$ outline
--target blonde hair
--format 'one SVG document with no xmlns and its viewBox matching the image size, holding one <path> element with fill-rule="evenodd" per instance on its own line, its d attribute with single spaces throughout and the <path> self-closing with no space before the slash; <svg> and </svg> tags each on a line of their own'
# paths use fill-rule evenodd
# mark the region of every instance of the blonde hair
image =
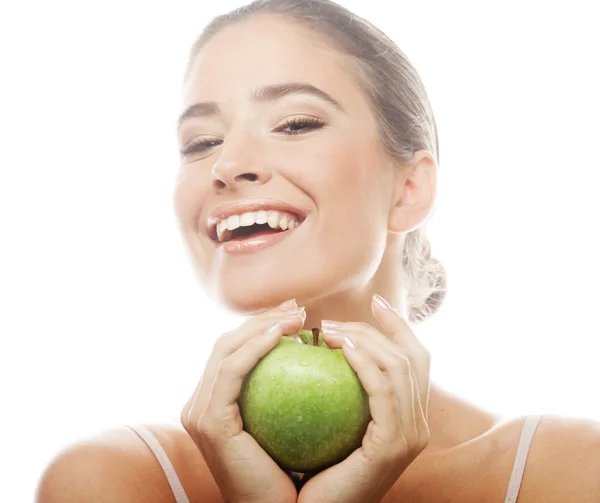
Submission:
<svg viewBox="0 0 600 503">
<path fill-rule="evenodd" d="M 396 44 L 385 34 L 369 22 L 330 0 L 257 0 L 215 18 L 206 26 L 191 48 L 184 79 L 188 77 L 191 65 L 196 55 L 208 40 L 226 26 L 246 19 L 253 15 L 268 14 L 279 15 L 308 27 L 322 35 L 334 47 L 348 57 L 355 66 L 357 77 L 371 104 L 379 124 L 381 143 L 385 151 L 401 165 L 410 161 L 417 150 L 427 150 L 433 153 L 439 167 L 439 152 L 436 123 L 425 88 L 415 68 Z M 409 322 L 421 322 L 437 311 L 442 303 L 446 293 L 446 271 L 440 262 L 431 256 L 431 245 L 423 227 L 407 232 L 402 257 L 402 265 L 408 277 Z"/>
</svg>

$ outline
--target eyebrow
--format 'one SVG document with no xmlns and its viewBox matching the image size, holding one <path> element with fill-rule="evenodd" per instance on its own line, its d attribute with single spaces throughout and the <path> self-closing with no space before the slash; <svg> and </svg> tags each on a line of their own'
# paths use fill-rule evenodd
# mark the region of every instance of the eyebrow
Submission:
<svg viewBox="0 0 600 503">
<path fill-rule="evenodd" d="M 298 82 L 289 82 L 264 86 L 251 92 L 250 97 L 250 101 L 261 103 L 276 101 L 286 96 L 302 94 L 311 95 L 331 105 L 343 113 L 347 113 L 340 103 L 324 91 L 311 84 Z M 191 118 L 209 117 L 219 114 L 220 110 L 218 104 L 212 101 L 200 102 L 190 106 L 178 117 L 176 125 L 177 129 L 181 128 L 182 123 Z"/>
</svg>

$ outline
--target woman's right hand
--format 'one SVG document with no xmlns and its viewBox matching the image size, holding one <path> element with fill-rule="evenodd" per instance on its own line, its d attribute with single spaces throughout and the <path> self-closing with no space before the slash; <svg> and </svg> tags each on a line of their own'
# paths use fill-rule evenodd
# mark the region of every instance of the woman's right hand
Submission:
<svg viewBox="0 0 600 503">
<path fill-rule="evenodd" d="M 303 308 L 298 308 L 294 299 L 273 309 L 253 317 L 237 328 L 219 337 L 206 364 L 205 371 L 195 391 L 183 409 L 180 418 L 182 425 L 198 447 L 221 492 L 225 503 L 296 503 L 297 491 L 291 479 L 244 429 L 237 401 L 245 377 L 264 356 L 279 343 L 282 335 L 291 335 L 301 331 L 306 315 Z M 276 323 L 280 324 L 266 334 Z"/>
</svg>

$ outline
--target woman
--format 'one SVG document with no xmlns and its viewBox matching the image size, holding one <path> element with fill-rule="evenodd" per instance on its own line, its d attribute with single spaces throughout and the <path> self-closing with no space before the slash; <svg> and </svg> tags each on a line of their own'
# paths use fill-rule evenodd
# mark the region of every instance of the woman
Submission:
<svg viewBox="0 0 600 503">
<path fill-rule="evenodd" d="M 548 417 L 530 417 L 501 422 L 497 416 L 454 397 L 429 381 L 429 355 L 408 326 L 433 314 L 442 302 L 446 284 L 444 268 L 433 258 L 423 228 L 435 204 L 438 161 L 437 131 L 425 89 L 412 65 L 393 42 L 367 22 L 328 0 L 261 0 L 212 21 L 194 45 L 185 77 L 184 105 L 178 126 L 182 167 L 173 203 L 197 275 L 211 297 L 249 318 L 241 327 L 219 336 L 199 384 L 181 412 L 181 428 L 139 426 L 115 430 L 67 449 L 50 464 L 39 483 L 38 502 L 68 501 L 185 501 L 253 503 L 474 502 L 591 502 L 600 500 L 600 429 L 597 423 Z M 286 335 L 304 328 L 322 327 L 329 346 L 341 348 L 369 395 L 372 418 L 361 447 L 343 461 L 307 479 L 282 471 L 244 430 L 236 403 L 244 376 Z"/>
</svg>

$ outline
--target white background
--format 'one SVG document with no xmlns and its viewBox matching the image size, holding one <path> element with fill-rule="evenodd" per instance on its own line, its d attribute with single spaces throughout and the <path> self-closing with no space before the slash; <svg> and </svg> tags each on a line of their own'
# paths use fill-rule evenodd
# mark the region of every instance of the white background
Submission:
<svg viewBox="0 0 600 503">
<path fill-rule="evenodd" d="M 206 300 L 196 282 L 176 228 L 171 198 L 179 163 L 174 126 L 181 104 L 181 81 L 189 48 L 206 21 L 242 2 L 171 1 L 158 3 L 137 1 L 69 2 L 16 2 L 0 15 L 0 134 L 0 286 L 1 490 L 6 502 L 30 501 L 40 472 L 57 451 L 85 436 L 125 423 L 175 420 L 196 385 L 215 336 L 240 322 Z M 449 292 L 442 310 L 433 319 L 414 329 L 433 354 L 432 380 L 469 401 L 508 416 L 538 412 L 600 419 L 597 306 L 600 277 L 598 121 L 600 111 L 598 66 L 600 39 L 592 2 L 458 2 L 357 0 L 341 2 L 384 29 L 412 59 L 425 83 L 438 121 L 441 154 L 439 199 L 430 227 L 433 250 L 449 271 Z"/>
</svg>

